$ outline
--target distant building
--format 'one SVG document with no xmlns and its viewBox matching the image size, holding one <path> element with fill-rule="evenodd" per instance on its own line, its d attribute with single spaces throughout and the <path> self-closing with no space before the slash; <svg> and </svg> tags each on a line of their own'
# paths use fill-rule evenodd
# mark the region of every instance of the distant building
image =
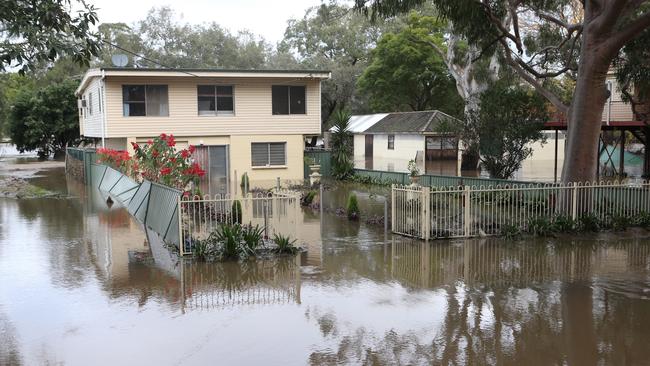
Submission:
<svg viewBox="0 0 650 366">
<path fill-rule="evenodd" d="M 434 174 L 442 173 L 456 175 L 459 167 L 459 137 L 450 133 L 440 132 L 441 123 L 450 122 L 461 122 L 455 118 L 437 110 L 423 111 L 384 113 L 352 116 L 350 123 L 350 130 L 354 135 L 354 155 L 356 167 L 374 170 L 395 171 L 406 171 L 408 162 L 413 159 L 417 161 L 422 173 L 428 172 Z"/>
<path fill-rule="evenodd" d="M 207 172 L 209 193 L 225 192 L 229 183 L 247 173 L 251 182 L 274 182 L 277 176 L 284 180 L 303 179 L 305 137 L 321 135 L 321 81 L 330 77 L 329 71 L 305 70 L 223 70 L 103 68 L 88 70 L 76 92 L 80 107 L 80 131 L 82 136 L 94 139 L 96 144 L 111 148 L 132 151 L 131 143 L 145 143 L 149 139 L 162 133 L 173 134 L 181 148 L 190 145 L 197 146 L 196 157 Z"/>
</svg>

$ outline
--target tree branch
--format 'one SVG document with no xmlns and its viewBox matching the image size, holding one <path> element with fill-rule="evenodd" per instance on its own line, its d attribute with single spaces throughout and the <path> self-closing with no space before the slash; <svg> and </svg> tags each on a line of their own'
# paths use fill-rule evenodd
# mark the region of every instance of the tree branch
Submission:
<svg viewBox="0 0 650 366">
<path fill-rule="evenodd" d="M 551 15 L 551 14 L 540 12 L 538 16 L 541 18 L 549 21 L 566 29 L 570 34 L 575 31 L 582 29 L 583 25 L 584 24 L 578 23 L 574 24 L 570 24 L 559 19 Z"/>
<path fill-rule="evenodd" d="M 650 11 L 641 15 L 627 25 L 627 26 L 620 30 L 615 32 L 606 42 L 607 46 L 612 50 L 618 51 L 622 47 L 628 42 L 633 39 L 641 35 L 641 34 L 646 28 L 650 27 Z"/>
<path fill-rule="evenodd" d="M 546 98 L 562 113 L 566 115 L 568 114 L 569 107 L 561 101 L 561 99 L 552 92 L 546 88 L 535 78 L 522 67 L 521 63 L 526 64 L 522 61 L 518 62 L 513 59 L 511 52 L 504 40 L 500 41 L 504 46 L 506 61 L 518 75 L 536 89 L 541 94 Z"/>
</svg>

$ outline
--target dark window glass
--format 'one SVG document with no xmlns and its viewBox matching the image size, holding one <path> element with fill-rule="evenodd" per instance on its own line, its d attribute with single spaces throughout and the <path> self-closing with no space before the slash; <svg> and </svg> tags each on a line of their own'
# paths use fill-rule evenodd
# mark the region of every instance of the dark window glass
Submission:
<svg viewBox="0 0 650 366">
<path fill-rule="evenodd" d="M 395 136 L 393 135 L 388 135 L 388 147 L 386 147 L 390 150 L 394 150 L 394 142 Z"/>
<path fill-rule="evenodd" d="M 286 143 L 269 143 L 269 165 L 273 166 L 276 165 L 286 165 L 286 159 L 285 155 L 286 147 Z"/>
<path fill-rule="evenodd" d="M 198 101 L 198 109 L 200 115 L 213 115 L 220 112 L 225 113 L 231 113 L 234 111 L 233 86 L 217 86 L 211 85 L 207 86 L 203 85 L 197 87 Z"/>
<path fill-rule="evenodd" d="M 123 85 L 123 116 L 168 116 L 169 112 L 168 105 L 168 89 L 167 85 Z"/>
<path fill-rule="evenodd" d="M 289 114 L 289 86 L 272 86 L 272 114 L 277 115 Z"/>
<path fill-rule="evenodd" d="M 290 86 L 290 114 L 305 114 L 305 86 Z"/>
</svg>

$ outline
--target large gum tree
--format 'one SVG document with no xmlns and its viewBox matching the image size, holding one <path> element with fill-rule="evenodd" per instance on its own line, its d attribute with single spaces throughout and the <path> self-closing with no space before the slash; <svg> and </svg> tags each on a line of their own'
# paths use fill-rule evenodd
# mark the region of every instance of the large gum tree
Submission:
<svg viewBox="0 0 650 366">
<path fill-rule="evenodd" d="M 562 113 L 566 116 L 568 124 L 568 141 L 562 177 L 563 182 L 591 181 L 596 178 L 597 147 L 603 109 L 608 96 L 605 81 L 608 70 L 625 45 L 648 32 L 650 25 L 650 0 L 431 0 L 440 16 L 453 24 L 452 32 L 466 38 L 470 44 L 478 45 L 483 50 L 497 50 L 520 78 L 530 84 Z M 391 17 L 425 4 L 427 0 L 355 0 L 356 8 L 372 17 Z M 553 90 L 549 80 L 565 74 L 575 79 L 575 86 L 570 103 L 565 103 L 557 91 Z"/>
</svg>

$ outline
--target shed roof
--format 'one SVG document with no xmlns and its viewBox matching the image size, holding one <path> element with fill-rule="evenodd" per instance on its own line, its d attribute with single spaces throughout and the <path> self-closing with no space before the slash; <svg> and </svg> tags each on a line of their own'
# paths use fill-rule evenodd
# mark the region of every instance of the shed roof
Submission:
<svg viewBox="0 0 650 366">
<path fill-rule="evenodd" d="M 357 115 L 351 117 L 349 131 L 358 134 L 414 134 L 435 133 L 439 132 L 436 128 L 444 121 L 458 121 L 458 119 L 438 110 L 430 110 L 426 111 L 400 112 L 372 114 L 370 115 Z"/>
</svg>

